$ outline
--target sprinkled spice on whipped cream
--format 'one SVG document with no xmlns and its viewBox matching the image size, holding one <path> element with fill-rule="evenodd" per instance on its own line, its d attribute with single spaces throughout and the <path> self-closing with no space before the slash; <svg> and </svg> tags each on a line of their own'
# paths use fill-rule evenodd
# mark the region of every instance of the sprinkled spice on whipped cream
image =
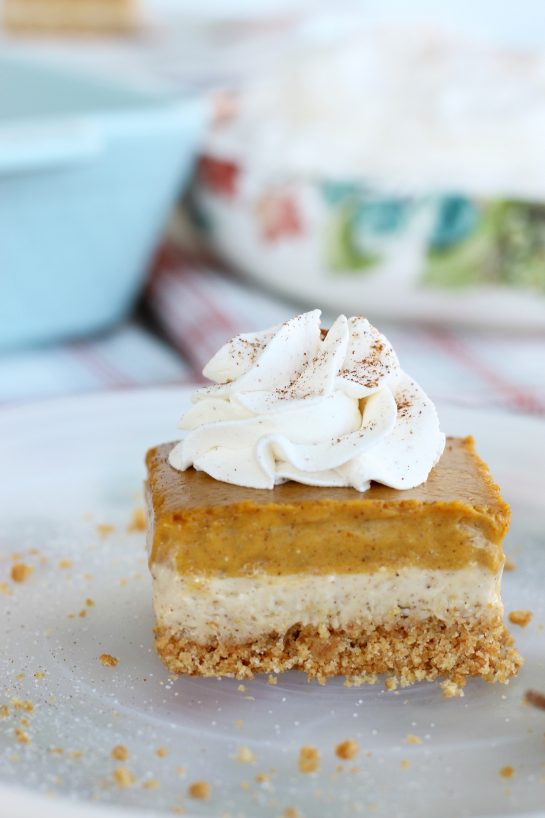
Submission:
<svg viewBox="0 0 545 818">
<path fill-rule="evenodd" d="M 320 327 L 320 310 L 313 310 L 262 332 L 236 336 L 219 350 L 202 372 L 215 383 L 196 391 L 192 405 L 179 424 L 188 434 L 171 452 L 168 462 L 181 472 L 192 466 L 224 482 L 266 490 L 289 480 L 316 486 L 351 487 L 365 492 L 373 480 L 398 489 L 410 489 L 424 482 L 443 452 L 445 441 L 433 404 L 418 384 L 401 369 L 395 352 L 388 340 L 363 317 L 339 316 L 327 333 Z"/>
</svg>

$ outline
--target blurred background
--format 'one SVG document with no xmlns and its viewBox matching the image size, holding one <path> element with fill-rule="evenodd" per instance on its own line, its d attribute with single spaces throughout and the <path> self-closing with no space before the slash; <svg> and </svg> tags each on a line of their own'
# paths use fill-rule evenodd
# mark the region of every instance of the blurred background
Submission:
<svg viewBox="0 0 545 818">
<path fill-rule="evenodd" d="M 0 0 L 0 403 L 12 403 L 100 390 L 194 383 L 206 361 L 231 335 L 272 325 L 308 308 L 321 307 L 327 325 L 339 312 L 365 314 L 391 339 L 407 369 L 435 400 L 545 416 L 545 5 L 540 2 L 345 0 L 263 0 Z"/>
</svg>

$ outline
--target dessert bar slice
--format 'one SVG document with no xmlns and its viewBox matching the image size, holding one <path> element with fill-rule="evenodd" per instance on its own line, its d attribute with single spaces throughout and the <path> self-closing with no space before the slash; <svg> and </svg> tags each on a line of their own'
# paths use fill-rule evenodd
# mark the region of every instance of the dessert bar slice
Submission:
<svg viewBox="0 0 545 818">
<path fill-rule="evenodd" d="M 287 482 L 267 491 L 217 481 L 202 471 L 173 469 L 168 459 L 172 443 L 148 451 L 147 501 L 149 521 L 149 561 L 153 578 L 157 650 L 170 670 L 177 673 L 249 678 L 258 673 L 299 669 L 320 680 L 336 674 L 371 678 L 376 674 L 394 674 L 404 684 L 444 677 L 462 686 L 467 676 L 505 682 L 522 663 L 504 626 L 500 587 L 504 556 L 501 544 L 509 524 L 509 509 L 470 439 L 449 438 L 440 460 L 422 485 L 402 491 L 374 483 L 364 493 L 351 488 L 327 488 Z"/>
</svg>

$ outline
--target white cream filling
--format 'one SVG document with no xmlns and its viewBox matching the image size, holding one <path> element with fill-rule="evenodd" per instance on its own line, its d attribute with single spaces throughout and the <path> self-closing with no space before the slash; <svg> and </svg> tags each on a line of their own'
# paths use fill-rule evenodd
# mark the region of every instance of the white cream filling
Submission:
<svg viewBox="0 0 545 818">
<path fill-rule="evenodd" d="M 218 578 L 180 576 L 171 564 L 155 564 L 152 568 L 154 592 L 154 604 L 158 625 L 176 633 L 180 636 L 204 644 L 215 638 L 224 641 L 243 642 L 271 632 L 283 633 L 295 624 L 341 628 L 351 625 L 375 625 L 411 617 L 421 619 L 436 617 L 444 621 L 503 613 L 500 592 L 501 571 L 496 574 L 483 567 L 472 565 L 460 570 L 427 570 L 411 567 L 397 570 L 383 569 L 373 573 L 349 575 L 301 575 Z"/>
</svg>

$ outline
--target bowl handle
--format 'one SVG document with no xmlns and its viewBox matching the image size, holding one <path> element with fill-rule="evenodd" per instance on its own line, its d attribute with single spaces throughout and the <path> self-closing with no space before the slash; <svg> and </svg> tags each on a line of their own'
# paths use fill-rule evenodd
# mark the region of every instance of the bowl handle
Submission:
<svg viewBox="0 0 545 818">
<path fill-rule="evenodd" d="M 64 123 L 54 122 L 32 121 L 0 125 L 0 175 L 22 174 L 38 170 L 59 168 L 88 162 L 100 155 L 104 146 L 103 140 L 97 128 L 92 122 L 85 120 L 71 120 Z"/>
</svg>

